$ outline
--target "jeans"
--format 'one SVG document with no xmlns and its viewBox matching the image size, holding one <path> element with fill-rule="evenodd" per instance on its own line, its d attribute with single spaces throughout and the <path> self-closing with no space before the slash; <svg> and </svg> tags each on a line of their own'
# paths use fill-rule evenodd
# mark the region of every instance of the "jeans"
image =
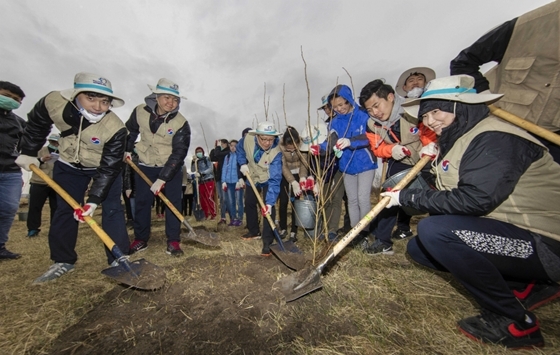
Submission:
<svg viewBox="0 0 560 355">
<path fill-rule="evenodd" d="M 14 221 L 15 216 L 19 207 L 22 189 L 22 172 L 17 172 L 15 173 L 0 173 L 0 195 L 2 200 L 0 204 L 0 246 L 5 244 L 8 240 L 8 234 Z"/>
<path fill-rule="evenodd" d="M 226 198 L 228 212 L 231 220 L 242 220 L 244 211 L 243 200 L 243 189 L 235 190 L 236 183 L 227 183 L 227 190 L 224 194 Z"/>
<path fill-rule="evenodd" d="M 226 192 L 223 191 L 222 186 L 222 182 L 220 181 L 216 181 L 216 183 L 218 187 L 218 196 L 220 207 L 220 215 L 221 219 L 225 219 L 226 217 L 226 212 L 230 211 L 228 207 L 229 207 L 226 200 Z M 231 211 L 229 214 L 230 214 L 231 217 Z"/>
</svg>

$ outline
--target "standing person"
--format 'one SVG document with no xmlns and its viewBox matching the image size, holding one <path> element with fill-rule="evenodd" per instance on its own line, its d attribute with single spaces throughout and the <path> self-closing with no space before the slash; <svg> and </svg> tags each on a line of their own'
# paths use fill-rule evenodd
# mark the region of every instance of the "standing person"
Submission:
<svg viewBox="0 0 560 355">
<path fill-rule="evenodd" d="M 420 159 L 421 155 L 429 155 L 435 158 L 437 154 L 437 148 L 436 144 L 437 138 L 434 132 L 426 128 L 421 122 L 405 113 L 403 108 L 404 98 L 395 94 L 393 88 L 382 80 L 378 79 L 369 83 L 362 89 L 359 100 L 361 106 L 365 108 L 370 115 L 368 122 L 368 130 L 366 134 L 370 143 L 370 148 L 375 155 L 387 160 L 387 170 L 386 177 L 388 178 L 402 171 L 412 168 Z M 401 209 L 397 207 L 390 210 L 384 210 L 372 221 L 373 233 L 377 239 L 364 251 L 370 255 L 393 254 L 392 230 L 399 215 L 397 230 L 393 233 L 394 238 L 402 239 L 412 236 L 412 232 L 410 228 L 410 217 Z M 429 170 L 424 172 L 429 175 Z"/>
<path fill-rule="evenodd" d="M 192 213 L 194 205 L 194 195 L 193 180 L 191 174 L 187 170 L 186 166 L 183 166 L 182 170 L 183 170 L 183 178 L 182 182 L 183 196 L 182 212 L 183 216 L 192 216 Z"/>
<path fill-rule="evenodd" d="M 192 158 L 191 170 L 195 172 L 195 176 L 198 180 L 198 191 L 200 198 L 201 207 L 205 214 L 206 219 L 210 220 L 214 220 L 216 216 L 216 207 L 214 198 L 215 188 L 215 182 L 213 173 L 214 167 L 212 163 L 208 157 L 204 155 L 205 153 L 203 147 L 197 147 L 195 150 L 195 154 Z"/>
<path fill-rule="evenodd" d="M 504 98 L 495 105 L 503 109 L 555 133 L 560 135 L 560 115 L 558 115 L 558 104 L 560 97 L 557 82 L 557 76 L 560 69 L 560 53 L 558 49 L 560 42 L 560 32 L 556 30 L 560 23 L 560 1 L 552 2 L 504 23 L 485 34 L 469 47 L 463 50 L 450 64 L 450 75 L 465 74 L 475 77 L 475 90 L 480 93 L 490 89 L 493 92 L 504 93 Z M 555 161 L 560 163 L 560 146 L 543 139 L 540 139 L 548 148 Z M 479 70 L 481 65 L 491 62 L 500 63 L 484 76 Z"/>
<path fill-rule="evenodd" d="M 240 171 L 237 162 L 237 140 L 231 140 L 230 145 L 230 152 L 224 160 L 221 179 L 222 183 L 221 188 L 224 191 L 228 210 L 230 217 L 230 222 L 229 226 L 241 226 L 244 212 L 243 190 L 245 186 L 243 175 Z"/>
<path fill-rule="evenodd" d="M 257 191 L 263 194 L 265 206 L 260 206 L 263 217 L 269 214 L 274 221 L 275 215 L 275 205 L 280 192 L 280 184 L 282 177 L 282 156 L 279 144 L 279 134 L 271 122 L 260 122 L 256 129 L 249 131 L 246 137 L 241 139 L 237 147 L 238 154 L 237 158 L 241 173 L 250 175 Z M 246 188 L 245 207 L 248 231 L 241 238 L 248 240 L 261 238 L 258 219 L 259 203 L 253 188 Z M 268 222 L 267 218 L 263 218 L 262 240 L 263 244 L 261 256 L 271 256 L 270 246 L 274 238 L 272 226 Z"/>
<path fill-rule="evenodd" d="M 303 172 L 304 167 L 303 156 L 299 150 L 301 144 L 301 140 L 299 134 L 295 128 L 288 126 L 282 137 L 280 144 L 280 148 L 282 152 L 282 177 L 280 186 L 279 205 L 279 220 L 280 235 L 283 239 L 287 232 L 287 227 L 288 207 L 290 200 L 301 195 L 302 191 L 307 190 L 313 191 L 315 181 L 313 176 L 307 177 Z M 295 210 L 292 205 L 291 212 L 291 220 L 289 241 L 297 242 L 297 230 Z"/>
<path fill-rule="evenodd" d="M 408 113 L 422 120 L 439 138 L 440 153 L 434 165 L 438 190 L 422 190 L 408 189 L 383 193 L 391 198 L 388 208 L 399 204 L 428 212 L 432 216 L 422 219 L 418 225 L 418 236 L 409 241 L 406 249 L 413 260 L 432 269 L 448 272 L 461 283 L 482 309 L 480 315 L 458 321 L 459 329 L 470 338 L 513 348 L 543 346 L 544 342 L 536 316 L 530 311 L 560 296 L 560 287 L 556 282 L 560 280 L 560 224 L 558 202 L 560 198 L 560 165 L 554 162 L 546 147 L 528 133 L 490 114 L 487 105 L 499 99 L 502 95 L 475 93 L 473 78 L 465 74 L 431 80 L 422 97 L 403 104 Z"/>
<path fill-rule="evenodd" d="M 181 99 L 187 99 L 180 95 L 179 86 L 175 83 L 168 79 L 163 78 L 158 81 L 157 86 L 147 85 L 153 93 L 144 98 L 145 103 L 139 105 L 135 108 L 126 124 L 129 133 L 127 139 L 127 160 L 135 149 L 138 154 L 140 170 L 154 183 L 150 186 L 137 174 L 135 174 L 135 186 L 136 190 L 135 201 L 134 240 L 130 246 L 130 254 L 147 249 L 151 228 L 151 207 L 154 199 L 164 187 L 166 196 L 175 208 L 180 209 L 182 202 L 182 167 L 190 145 L 191 133 L 189 123 L 179 111 Z M 179 256 L 183 255 L 180 245 L 180 222 L 173 214 L 171 210 L 166 208 L 165 231 L 167 239 L 167 246 L 166 253 L 172 256 Z M 135 142 L 139 134 L 141 140 Z"/>
<path fill-rule="evenodd" d="M 18 155 L 18 145 L 25 128 L 26 122 L 12 111 L 19 108 L 25 95 L 22 89 L 18 86 L 6 81 L 0 81 L 0 140 L 3 144 L 0 144 L 0 196 L 2 196 L 2 203 L 0 203 L 0 260 L 21 258 L 20 254 L 10 252 L 5 245 L 9 239 L 8 235 L 18 209 L 21 196 L 22 186 L 22 173 L 20 167 L 15 162 Z"/>
<path fill-rule="evenodd" d="M 218 197 L 220 205 L 220 219 L 219 224 L 226 224 L 226 212 L 228 206 L 226 202 L 226 197 L 224 191 L 221 187 L 222 183 L 221 176 L 222 178 L 222 171 L 225 157 L 230 153 L 229 142 L 227 139 L 221 139 L 216 141 L 216 147 L 210 151 L 209 157 L 212 162 L 217 162 L 217 165 L 215 173 L 215 183 L 218 187 Z"/>
<path fill-rule="evenodd" d="M 30 181 L 28 218 L 27 219 L 28 237 L 37 237 L 40 231 L 42 212 L 43 207 L 47 199 L 49 200 L 50 214 L 50 224 L 52 221 L 57 204 L 56 199 L 57 194 L 45 181 L 33 172 Z M 36 165 L 46 174 L 52 179 L 54 163 L 58 157 L 58 142 L 60 135 L 56 134 L 52 134 L 47 138 L 48 144 L 39 151 Z"/>
<path fill-rule="evenodd" d="M 122 184 L 121 173 L 125 149 L 126 129 L 119 117 L 111 111 L 111 107 L 121 107 L 125 102 L 113 94 L 111 82 L 106 78 L 95 74 L 79 73 L 74 76 L 74 87 L 63 91 L 53 91 L 38 101 L 28 115 L 28 123 L 21 141 L 21 154 L 17 161 L 19 166 L 29 171 L 29 165 L 37 162 L 37 153 L 44 144 L 53 124 L 62 133 L 59 142 L 59 159 L 54 163 L 53 180 L 75 200 L 80 203 L 84 203 L 84 194 L 88 191 L 87 203 L 80 209 L 75 210 L 58 195 L 57 206 L 48 235 L 51 258 L 54 262 L 44 274 L 35 280 L 34 284 L 50 281 L 74 270 L 78 257 L 75 249 L 78 233 L 78 221 L 84 223 L 83 216 L 92 217 L 99 204 L 103 203 L 102 214 L 102 227 L 122 252 L 127 253 L 129 245 L 121 199 Z M 118 262 L 110 251 L 105 247 L 108 263 L 113 266 L 117 266 Z"/>
</svg>

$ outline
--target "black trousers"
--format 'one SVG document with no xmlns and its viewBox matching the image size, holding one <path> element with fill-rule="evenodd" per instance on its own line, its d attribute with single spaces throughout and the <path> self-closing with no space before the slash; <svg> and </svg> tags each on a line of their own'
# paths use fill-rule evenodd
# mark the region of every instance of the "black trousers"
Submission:
<svg viewBox="0 0 560 355">
<path fill-rule="evenodd" d="M 296 197 L 290 189 L 290 185 L 283 176 L 280 184 L 279 207 L 279 226 L 280 230 L 287 230 L 287 226 L 288 206 L 290 203 L 290 199 Z M 291 223 L 290 232 L 297 233 L 298 228 L 296 224 L 295 225 L 296 220 L 295 211 L 292 205 L 291 216 Z M 296 181 L 299 182 L 299 174 L 294 174 Z"/>
<path fill-rule="evenodd" d="M 248 231 L 253 235 L 257 235 L 259 232 L 259 222 L 258 213 L 261 213 L 261 207 L 253 190 L 250 186 L 247 186 L 245 194 L 245 211 Z M 268 248 L 273 243 L 274 237 L 273 231 L 267 219 L 268 218 L 263 218 L 262 238 L 263 244 L 263 251 Z M 269 187 L 267 186 L 257 187 L 258 192 L 265 196 Z M 275 215 L 275 207 L 273 204 L 271 211 L 271 217 L 274 221 Z M 264 197 L 262 201 L 265 201 Z"/>
<path fill-rule="evenodd" d="M 50 187 L 48 185 L 42 184 L 31 183 L 29 193 L 29 208 L 27 222 L 27 226 L 28 230 L 38 230 L 41 225 L 42 209 L 47 199 L 49 200 L 50 214 L 50 222 L 52 223 L 53 218 L 57 205 L 57 193 Z"/>
</svg>

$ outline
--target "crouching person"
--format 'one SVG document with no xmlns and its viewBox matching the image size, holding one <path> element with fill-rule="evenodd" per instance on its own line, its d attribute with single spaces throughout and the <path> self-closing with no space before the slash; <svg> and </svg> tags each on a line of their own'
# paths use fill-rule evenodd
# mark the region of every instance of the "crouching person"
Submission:
<svg viewBox="0 0 560 355">
<path fill-rule="evenodd" d="M 255 186 L 246 189 L 245 208 L 248 232 L 241 237 L 247 240 L 261 238 L 258 220 L 258 200 L 254 190 L 264 195 L 263 199 L 265 206 L 260 206 L 263 217 L 262 241 L 263 245 L 261 256 L 271 256 L 270 246 L 274 237 L 272 228 L 266 218 L 267 213 L 274 221 L 275 215 L 275 204 L 280 192 L 280 184 L 282 177 L 282 156 L 279 144 L 279 134 L 270 122 L 260 122 L 256 129 L 249 131 L 247 136 L 241 139 L 237 147 L 237 157 L 241 173 L 250 176 Z"/>
<path fill-rule="evenodd" d="M 126 129 L 123 122 L 110 108 L 123 106 L 124 101 L 113 94 L 111 82 L 107 79 L 98 75 L 86 73 L 77 73 L 74 79 L 74 87 L 67 90 L 51 92 L 37 102 L 28 115 L 28 122 L 21 141 L 21 154 L 16 161 L 19 166 L 30 172 L 30 164 L 37 164 L 37 153 L 44 144 L 53 124 L 62 133 L 59 142 L 59 159 L 54 163 L 53 180 L 78 202 L 83 203 L 88 184 L 93 180 L 83 211 L 74 209 L 57 195 L 57 206 L 48 235 L 51 259 L 55 262 L 44 274 L 35 280 L 35 285 L 56 279 L 74 269 L 78 257 L 75 249 L 78 231 L 78 221 L 84 222 L 83 216 L 93 216 L 96 209 L 102 202 L 102 226 L 123 253 L 127 254 L 129 245 L 121 199 L 122 181 L 120 177 L 125 149 Z M 105 247 L 109 265 L 115 266 L 119 265 L 111 252 Z"/>
</svg>

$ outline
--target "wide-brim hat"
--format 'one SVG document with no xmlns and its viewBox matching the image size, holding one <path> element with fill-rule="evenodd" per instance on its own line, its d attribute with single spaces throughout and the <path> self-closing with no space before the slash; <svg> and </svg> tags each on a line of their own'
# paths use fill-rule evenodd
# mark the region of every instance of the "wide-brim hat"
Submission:
<svg viewBox="0 0 560 355">
<path fill-rule="evenodd" d="M 179 85 L 170 80 L 165 78 L 160 78 L 156 86 L 151 86 L 153 85 L 148 84 L 149 89 L 156 94 L 166 94 L 171 95 L 187 100 L 187 97 L 181 95 L 179 89 Z"/>
<path fill-rule="evenodd" d="M 402 88 L 406 84 L 406 80 L 412 75 L 415 74 L 423 74 L 426 80 L 426 83 L 436 78 L 435 71 L 430 68 L 426 67 L 413 67 L 403 72 L 399 78 L 395 87 L 395 91 L 401 96 L 405 97 L 408 93 Z"/>
<path fill-rule="evenodd" d="M 310 127 L 307 124 L 300 135 L 302 142 L 300 146 L 300 151 L 307 152 L 310 146 L 323 143 L 327 138 L 328 134 L 328 130 L 327 126 L 324 122 L 320 122 Z"/>
<path fill-rule="evenodd" d="M 321 99 L 321 101 L 322 105 L 316 110 L 320 110 L 325 108 L 325 106 L 327 106 L 329 102 L 328 101 L 328 95 L 324 95 Z"/>
<path fill-rule="evenodd" d="M 257 135 L 261 135 L 278 136 L 282 134 L 277 131 L 272 123 L 266 121 L 264 122 L 260 122 L 257 126 L 257 128 L 249 131 L 248 134 Z"/>
<path fill-rule="evenodd" d="M 83 92 L 91 92 L 105 95 L 112 98 L 112 107 L 120 107 L 124 105 L 124 100 L 114 95 L 111 82 L 107 79 L 99 75 L 90 73 L 81 72 L 75 75 L 73 88 L 64 90 L 63 89 L 60 93 L 62 97 L 69 101 L 73 101 L 77 95 Z"/>
<path fill-rule="evenodd" d="M 468 75 L 456 75 L 452 76 L 434 79 L 427 84 L 424 92 L 420 98 L 405 100 L 402 106 L 407 113 L 415 118 L 418 118 L 418 113 L 421 101 L 426 100 L 435 99 L 459 102 L 470 104 L 477 104 L 482 103 L 491 104 L 499 100 L 504 94 L 479 93 L 479 95 L 474 88 L 475 81 L 473 77 Z"/>
</svg>

